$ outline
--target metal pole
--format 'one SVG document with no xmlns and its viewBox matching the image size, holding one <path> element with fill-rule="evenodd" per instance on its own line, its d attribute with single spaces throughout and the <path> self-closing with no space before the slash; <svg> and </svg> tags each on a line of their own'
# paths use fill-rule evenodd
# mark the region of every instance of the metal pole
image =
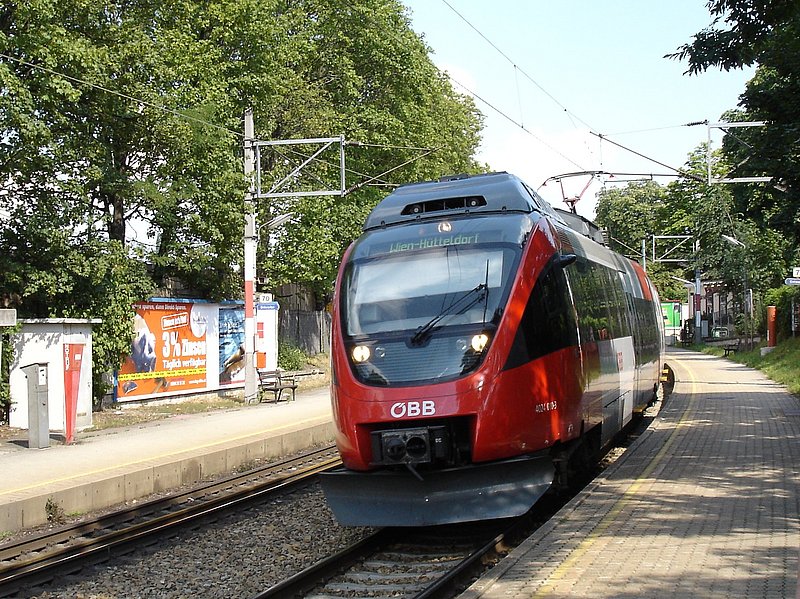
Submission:
<svg viewBox="0 0 800 599">
<path fill-rule="evenodd" d="M 747 345 L 746 347 L 748 350 L 752 348 L 750 334 L 750 326 L 748 312 L 747 282 L 747 277 L 746 268 L 743 260 L 743 301 L 744 323 L 744 333 L 747 340 Z"/>
<path fill-rule="evenodd" d="M 244 264 L 244 289 L 245 311 L 244 333 L 245 337 L 245 378 L 244 399 L 245 403 L 256 403 L 258 398 L 257 381 L 257 375 L 255 361 L 255 333 L 254 296 L 256 272 L 256 259 L 257 241 L 256 214 L 254 197 L 255 191 L 253 142 L 254 138 L 254 126 L 252 109 L 246 109 L 244 117 L 245 138 L 244 143 L 244 172 L 248 180 L 248 191 L 245 196 Z"/>
<path fill-rule="evenodd" d="M 695 330 L 694 339 L 696 344 L 702 344 L 702 339 L 701 319 L 700 306 L 701 278 L 699 266 L 696 266 L 695 271 Z M 698 239 L 695 243 L 696 260 L 699 260 L 699 251 L 700 243 Z"/>
<path fill-rule="evenodd" d="M 646 250 L 646 241 L 644 237 L 641 242 L 641 249 L 643 265 L 643 269 L 647 272 Z"/>
<path fill-rule="evenodd" d="M 346 185 L 345 152 L 345 140 L 344 135 L 340 135 L 339 139 L 340 153 L 340 188 L 342 197 L 345 193 L 346 189 Z"/>
</svg>

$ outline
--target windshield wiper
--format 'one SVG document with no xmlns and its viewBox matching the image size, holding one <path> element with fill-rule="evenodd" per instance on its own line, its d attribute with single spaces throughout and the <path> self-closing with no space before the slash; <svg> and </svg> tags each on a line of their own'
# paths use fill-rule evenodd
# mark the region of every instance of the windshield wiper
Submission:
<svg viewBox="0 0 800 599">
<path fill-rule="evenodd" d="M 462 314 L 478 303 L 487 299 L 488 295 L 488 287 L 485 283 L 481 283 L 474 288 L 466 291 L 426 323 L 418 328 L 410 340 L 411 345 L 420 345 L 426 341 L 436 326 L 443 320 L 449 316 L 457 314 Z M 470 302 L 464 302 L 474 294 L 477 294 Z"/>
</svg>

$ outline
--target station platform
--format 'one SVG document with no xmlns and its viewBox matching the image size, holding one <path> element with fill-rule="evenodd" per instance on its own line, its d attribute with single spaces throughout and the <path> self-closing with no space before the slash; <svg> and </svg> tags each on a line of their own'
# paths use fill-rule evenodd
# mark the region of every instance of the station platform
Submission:
<svg viewBox="0 0 800 599">
<path fill-rule="evenodd" d="M 327 387 L 297 393 L 295 401 L 259 404 L 238 409 L 179 416 L 124 428 L 76 434 L 76 442 L 69 445 L 54 444 L 44 449 L 28 449 L 25 445 L 11 441 L 0 444 L 0 531 L 14 531 L 47 523 L 47 500 L 57 503 L 66 515 L 83 513 L 138 499 L 233 471 L 238 467 L 258 459 L 269 459 L 292 453 L 317 444 L 331 442 L 334 436 L 329 391 Z"/>
<path fill-rule="evenodd" d="M 764 377 L 761 373 L 725 359 L 678 349 L 669 351 L 666 360 L 675 373 L 676 384 L 657 418 L 619 459 L 547 523 L 459 596 L 463 599 L 601 597 L 627 598 L 736 597 L 800 598 L 798 579 L 798 552 L 800 548 L 800 401 L 783 387 Z"/>
</svg>

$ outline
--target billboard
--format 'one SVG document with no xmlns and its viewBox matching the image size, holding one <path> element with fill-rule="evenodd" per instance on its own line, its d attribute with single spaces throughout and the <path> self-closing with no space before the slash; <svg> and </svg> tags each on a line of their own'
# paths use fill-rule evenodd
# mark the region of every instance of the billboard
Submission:
<svg viewBox="0 0 800 599">
<path fill-rule="evenodd" d="M 208 304 L 157 302 L 135 303 L 134 334 L 131 351 L 118 372 L 118 399 L 122 400 L 166 393 L 182 392 L 205 389 L 208 385 L 208 351 L 209 323 L 214 321 L 213 312 L 217 308 Z"/>
<path fill-rule="evenodd" d="M 116 401 L 129 401 L 194 392 L 212 391 L 225 387 L 244 386 L 244 310 L 242 304 L 215 304 L 202 302 L 150 301 L 135 304 L 134 333 L 130 354 L 117 372 Z M 262 352 L 269 348 L 277 355 L 277 326 L 267 328 L 266 338 L 260 339 Z M 279 307 L 273 304 L 275 317 Z"/>
<path fill-rule="evenodd" d="M 681 328 L 682 324 L 682 318 L 681 303 L 672 301 L 661 302 L 662 313 L 664 320 L 664 325 L 668 328 Z"/>
</svg>

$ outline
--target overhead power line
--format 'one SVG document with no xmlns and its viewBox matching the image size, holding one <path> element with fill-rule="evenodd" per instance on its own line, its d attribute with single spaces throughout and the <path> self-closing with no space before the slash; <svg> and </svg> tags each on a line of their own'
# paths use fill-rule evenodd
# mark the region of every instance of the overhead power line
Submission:
<svg viewBox="0 0 800 599">
<path fill-rule="evenodd" d="M 4 53 L 0 53 L 0 57 L 37 70 L 61 77 L 77 84 L 84 85 L 149 107 L 178 117 L 186 120 L 209 126 L 239 137 L 243 137 L 243 133 L 232 130 L 225 127 L 187 114 L 183 112 L 160 105 L 97 84 L 39 65 L 8 55 Z"/>
<path fill-rule="evenodd" d="M 441 0 L 444 4 L 493 48 L 520 73 L 563 110 L 567 115 L 575 118 L 588 128 L 593 129 L 589 124 L 569 109 L 524 70 L 519 65 L 519 64 L 510 57 L 463 15 L 457 10 L 446 0 Z"/>
<path fill-rule="evenodd" d="M 455 79 L 449 73 L 445 73 L 449 79 L 463 89 L 510 122 L 515 125 L 542 144 L 578 168 L 582 169 L 585 168 L 552 146 L 505 112 L 501 110 Z"/>
<path fill-rule="evenodd" d="M 570 163 L 581 169 L 584 167 L 549 144 L 507 113 L 484 98 L 458 80 L 449 73 L 439 69 L 449 80 L 490 109 L 532 137 L 537 141 Z M 402 45 L 407 44 L 408 40 L 402 38 L 393 30 L 385 31 L 381 32 Z M 490 41 L 448 4 L 449 7 L 474 29 L 508 60 L 511 60 Z M 528 75 L 520 70 L 523 75 L 530 80 L 557 103 L 559 102 L 554 98 Z M 366 18 L 370 25 L 381 26 L 372 15 L 367 15 Z M 340 5 L 355 8 L 349 0 L 336 0 Z M 410 27 L 410 32 L 419 37 Z M 573 114 L 564 107 L 559 103 L 569 114 Z"/>
<path fill-rule="evenodd" d="M 706 179 L 678 168 L 673 167 L 623 145 L 610 139 L 604 135 L 590 131 L 591 134 L 597 137 L 602 141 L 605 141 L 636 155 L 644 159 L 669 169 L 681 175 L 704 183 Z"/>
</svg>

